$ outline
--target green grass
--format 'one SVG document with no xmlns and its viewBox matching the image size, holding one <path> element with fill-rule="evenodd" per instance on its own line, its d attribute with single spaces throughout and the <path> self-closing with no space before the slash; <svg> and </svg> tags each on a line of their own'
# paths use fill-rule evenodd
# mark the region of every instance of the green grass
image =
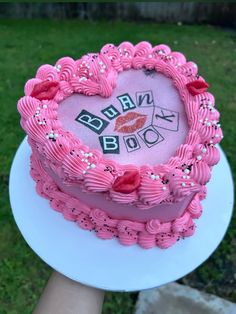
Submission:
<svg viewBox="0 0 236 314">
<path fill-rule="evenodd" d="M 28 78 L 33 77 L 37 68 L 44 63 L 54 64 L 57 59 L 67 55 L 76 58 L 89 51 L 98 51 L 104 43 L 111 42 L 117 44 L 125 40 L 135 43 L 144 39 L 149 41 L 153 44 L 165 43 L 171 46 L 173 50 L 178 50 L 183 52 L 189 60 L 193 60 L 198 63 L 200 72 L 211 85 L 210 91 L 214 94 L 217 100 L 217 106 L 222 114 L 221 120 L 225 136 L 222 146 L 226 153 L 234 174 L 236 173 L 236 147 L 235 143 L 236 137 L 235 125 L 236 117 L 236 33 L 208 26 L 185 26 L 125 23 L 119 22 L 103 22 L 95 23 L 72 21 L 0 21 L 0 158 L 0 295 L 0 314 L 31 313 L 46 282 L 52 270 L 36 256 L 26 244 L 16 226 L 11 213 L 8 196 L 8 178 L 10 167 L 14 154 L 24 135 L 19 124 L 19 116 L 16 110 L 17 99 L 22 96 L 24 83 Z M 206 263 L 180 281 L 236 302 L 236 270 L 236 214 L 234 216 L 226 236 L 217 250 Z M 104 313 L 131 313 L 134 306 L 137 294 L 123 293 L 107 293 L 104 305 Z M 225 208 L 216 208 L 216 214 Z"/>
</svg>

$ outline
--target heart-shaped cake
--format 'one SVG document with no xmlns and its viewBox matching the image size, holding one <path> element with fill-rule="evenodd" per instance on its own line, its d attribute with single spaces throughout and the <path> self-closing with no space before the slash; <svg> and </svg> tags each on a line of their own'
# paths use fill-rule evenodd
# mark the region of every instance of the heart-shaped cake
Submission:
<svg viewBox="0 0 236 314">
<path fill-rule="evenodd" d="M 28 141 L 32 149 L 31 162 L 31 174 L 37 185 L 36 189 L 39 194 L 49 200 L 52 208 L 62 213 L 66 219 L 76 222 L 81 228 L 92 231 L 101 239 L 117 238 L 121 244 L 128 245 L 137 243 L 144 248 L 158 247 L 167 248 L 180 239 L 193 235 L 195 228 L 194 219 L 199 218 L 203 210 L 200 202 L 206 195 L 206 183 L 210 180 L 212 167 L 219 161 L 220 155 L 215 145 L 223 138 L 219 122 L 219 113 L 215 108 L 214 96 L 208 92 L 209 85 L 198 73 L 197 65 L 192 62 L 187 62 L 184 55 L 178 52 L 172 52 L 168 46 L 164 45 L 151 46 L 149 42 L 141 42 L 136 45 L 124 41 L 117 47 L 112 44 L 106 44 L 99 53 L 90 53 L 77 60 L 67 57 L 62 58 L 54 65 L 42 65 L 37 71 L 35 77 L 27 81 L 25 87 L 25 96 L 18 101 L 18 110 L 21 115 L 21 124 L 28 136 Z"/>
</svg>

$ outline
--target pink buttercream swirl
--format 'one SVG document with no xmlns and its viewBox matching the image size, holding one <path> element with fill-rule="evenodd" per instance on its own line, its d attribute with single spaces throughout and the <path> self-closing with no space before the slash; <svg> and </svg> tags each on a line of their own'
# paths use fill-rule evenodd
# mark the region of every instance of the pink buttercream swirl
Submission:
<svg viewBox="0 0 236 314">
<path fill-rule="evenodd" d="M 151 205 L 159 204 L 160 203 L 164 200 L 169 197 L 170 193 L 169 186 L 166 182 L 164 182 L 157 172 L 157 174 L 153 173 L 149 174 L 143 176 L 139 189 L 139 192 L 140 198 L 144 204 Z"/>
<path fill-rule="evenodd" d="M 187 211 L 190 213 L 191 217 L 195 219 L 195 218 L 199 218 L 201 216 L 202 212 L 202 206 L 199 200 L 199 198 L 198 194 L 196 194 L 190 203 L 187 208 Z"/>
<path fill-rule="evenodd" d="M 153 219 L 149 221 L 146 224 L 146 231 L 151 234 L 157 234 L 159 232 L 161 225 L 160 221 L 156 219 Z"/>
</svg>

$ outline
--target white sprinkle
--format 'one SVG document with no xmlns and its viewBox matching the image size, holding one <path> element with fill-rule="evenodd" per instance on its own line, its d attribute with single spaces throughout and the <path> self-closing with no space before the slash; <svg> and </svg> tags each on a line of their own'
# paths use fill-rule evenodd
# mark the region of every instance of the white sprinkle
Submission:
<svg viewBox="0 0 236 314">
<path fill-rule="evenodd" d="M 86 81 L 87 81 L 87 78 L 85 77 L 80 77 L 79 80 L 79 82 Z"/>
<path fill-rule="evenodd" d="M 86 158 L 90 156 L 88 155 L 90 154 L 86 153 L 84 155 Z"/>
<path fill-rule="evenodd" d="M 43 106 L 44 109 L 48 108 L 48 107 L 45 103 Z"/>
<path fill-rule="evenodd" d="M 82 162 L 86 161 L 84 160 L 86 159 L 82 159 Z"/>
<path fill-rule="evenodd" d="M 185 188 L 186 184 L 184 182 L 181 184 L 183 188 L 184 186 Z"/>
<path fill-rule="evenodd" d="M 90 167 L 91 168 L 95 168 L 97 166 L 95 164 L 91 164 Z"/>
<path fill-rule="evenodd" d="M 82 150 L 79 152 L 83 155 L 84 155 L 84 151 Z"/>
<path fill-rule="evenodd" d="M 211 126 L 211 122 L 207 122 L 207 126 Z"/>
<path fill-rule="evenodd" d="M 219 136 L 219 134 L 215 134 L 215 138 L 218 138 Z"/>
<path fill-rule="evenodd" d="M 148 58 L 152 58 L 152 54 L 150 54 L 149 53 Z"/>
<path fill-rule="evenodd" d="M 161 177 L 158 175 L 156 175 L 155 178 L 158 179 Z"/>
<path fill-rule="evenodd" d="M 201 160 L 202 158 L 201 154 L 200 156 L 199 154 L 196 158 L 198 159 L 196 160 Z"/>
<path fill-rule="evenodd" d="M 104 69 L 100 69 L 100 73 L 104 73 Z"/>
<path fill-rule="evenodd" d="M 190 170 L 186 168 L 184 171 L 184 173 L 189 174 L 190 172 Z"/>
<path fill-rule="evenodd" d="M 184 179 L 186 179 L 188 177 L 184 175 L 184 176 L 181 177 Z"/>
<path fill-rule="evenodd" d="M 161 189 L 166 190 L 166 187 L 165 186 Z"/>
<path fill-rule="evenodd" d="M 87 155 L 90 157 L 94 156 L 93 155 L 93 153 L 91 152 Z"/>
<path fill-rule="evenodd" d="M 157 179 L 155 178 L 157 177 L 153 174 L 149 177 L 153 180 Z"/>
<path fill-rule="evenodd" d="M 189 184 L 193 187 L 195 184 L 192 182 Z"/>
<path fill-rule="evenodd" d="M 81 173 L 85 174 L 87 172 L 85 170 Z"/>
<path fill-rule="evenodd" d="M 190 176 L 186 176 L 186 179 L 190 179 Z"/>
<path fill-rule="evenodd" d="M 205 149 L 204 147 L 202 150 L 203 151 L 201 152 L 205 154 L 207 151 L 206 147 Z"/>
<path fill-rule="evenodd" d="M 210 101 L 208 101 L 208 105 L 212 106 L 212 102 Z"/>
</svg>

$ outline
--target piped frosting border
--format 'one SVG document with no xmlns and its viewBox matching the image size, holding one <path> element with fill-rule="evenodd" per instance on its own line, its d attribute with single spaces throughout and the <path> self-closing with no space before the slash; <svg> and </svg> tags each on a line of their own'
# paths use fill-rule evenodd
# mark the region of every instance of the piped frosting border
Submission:
<svg viewBox="0 0 236 314">
<path fill-rule="evenodd" d="M 140 245 L 142 248 L 147 249 L 154 247 L 158 247 L 162 249 L 166 249 L 174 244 L 179 240 L 193 235 L 196 227 L 193 220 L 200 217 L 202 213 L 202 207 L 200 201 L 205 197 L 205 193 L 197 193 L 192 200 L 181 217 L 169 222 L 162 223 L 157 219 L 150 220 L 145 223 L 137 222 L 129 220 L 115 219 L 111 218 L 106 212 L 98 208 L 91 208 L 77 199 L 70 196 L 62 192 L 44 169 L 36 154 L 31 154 L 31 168 L 30 173 L 32 177 L 36 182 L 36 189 L 38 194 L 50 201 L 50 206 L 55 210 L 61 213 L 66 220 L 75 222 L 83 229 L 89 231 L 94 231 L 97 236 L 102 239 L 108 239 L 117 238 L 121 244 L 128 246 L 136 244 Z"/>
<path fill-rule="evenodd" d="M 58 173 L 65 183 L 79 182 L 83 190 L 98 193 L 104 193 L 106 197 L 115 202 L 132 204 L 143 210 L 164 202 L 175 202 L 179 201 L 191 193 L 203 192 L 205 184 L 209 181 L 211 174 L 211 167 L 217 163 L 220 157 L 219 152 L 215 146 L 223 137 L 219 122 L 219 112 L 214 108 L 215 103 L 214 96 L 207 91 L 208 85 L 202 77 L 197 74 L 198 70 L 195 63 L 186 61 L 184 55 L 178 52 L 172 52 L 168 46 L 164 45 L 151 46 L 149 42 L 141 42 L 134 46 L 128 42 L 123 42 L 117 47 L 111 44 L 105 45 L 98 54 L 88 54 L 76 61 L 68 57 L 59 59 L 54 66 L 45 64 L 39 68 L 34 78 L 26 82 L 25 89 L 25 96 L 18 101 L 18 109 L 21 115 L 21 125 L 29 136 L 32 143 L 44 158 L 48 166 Z M 166 164 L 157 165 L 153 167 L 148 166 L 122 165 L 105 158 L 100 151 L 89 148 L 70 132 L 64 130 L 57 118 L 57 109 L 61 101 L 75 93 L 80 93 L 88 96 L 97 95 L 104 97 L 109 97 L 116 85 L 117 76 L 122 72 L 132 68 L 154 70 L 171 78 L 180 95 L 185 107 L 189 126 L 189 133 L 184 143 L 177 150 L 175 156 L 171 157 Z"/>
</svg>

